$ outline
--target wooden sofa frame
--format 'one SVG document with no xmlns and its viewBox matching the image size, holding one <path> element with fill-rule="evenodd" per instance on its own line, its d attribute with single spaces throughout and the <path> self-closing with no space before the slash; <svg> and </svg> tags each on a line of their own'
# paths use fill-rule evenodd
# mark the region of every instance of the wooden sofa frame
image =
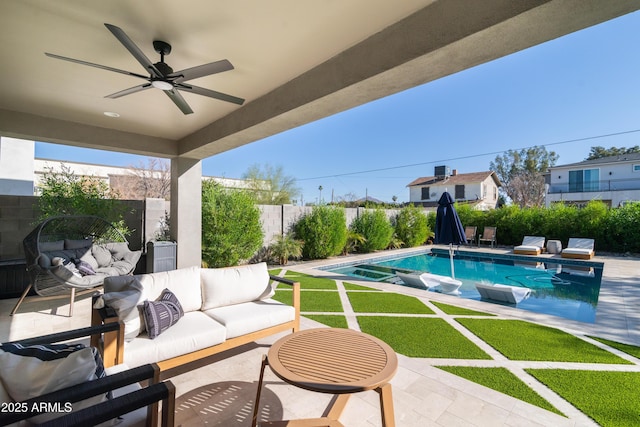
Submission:
<svg viewBox="0 0 640 427">
<path fill-rule="evenodd" d="M 228 339 L 219 344 L 169 359 L 155 362 L 162 372 L 241 346 L 271 335 L 289 330 L 298 331 L 300 327 L 300 283 L 276 276 L 270 275 L 271 280 L 291 286 L 293 293 L 293 306 L 295 310 L 295 318 L 288 322 L 240 336 Z M 92 336 L 91 345 L 100 349 L 105 368 L 124 362 L 124 324 L 120 327 L 113 331 L 104 333 L 102 337 L 102 343 L 98 342 L 99 337 Z M 92 325 L 97 325 L 118 322 L 118 318 L 111 309 L 92 309 Z"/>
</svg>

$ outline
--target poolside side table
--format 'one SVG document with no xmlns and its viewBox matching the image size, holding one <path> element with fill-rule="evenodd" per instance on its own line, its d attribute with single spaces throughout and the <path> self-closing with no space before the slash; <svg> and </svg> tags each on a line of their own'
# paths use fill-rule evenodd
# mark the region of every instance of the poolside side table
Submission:
<svg viewBox="0 0 640 427">
<path fill-rule="evenodd" d="M 285 382 L 307 390 L 338 395 L 328 409 L 326 417 L 301 420 L 261 422 L 260 426 L 306 426 L 344 426 L 338 420 L 351 394 L 372 389 L 379 393 L 383 427 L 394 427 L 395 423 L 390 379 L 396 374 L 398 364 L 397 355 L 389 345 L 374 337 L 354 330 L 335 328 L 318 328 L 295 332 L 282 338 L 272 345 L 267 355 L 263 357 L 252 423 L 252 427 L 257 427 L 257 417 L 265 367 L 269 365 L 274 373 Z"/>
<path fill-rule="evenodd" d="M 549 240 L 548 242 L 547 240 L 547 245 L 546 250 L 547 248 L 547 253 L 552 254 L 560 254 L 562 251 L 562 245 L 561 241 L 557 240 Z"/>
</svg>

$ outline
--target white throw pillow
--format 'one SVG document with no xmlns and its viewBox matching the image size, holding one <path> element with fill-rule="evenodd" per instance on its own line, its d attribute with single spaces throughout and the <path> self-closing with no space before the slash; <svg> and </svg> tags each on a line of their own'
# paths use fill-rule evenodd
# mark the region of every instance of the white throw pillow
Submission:
<svg viewBox="0 0 640 427">
<path fill-rule="evenodd" d="M 206 310 L 219 307 L 253 301 L 268 298 L 273 295 L 273 290 L 270 285 L 269 275 L 266 263 L 260 263 L 235 267 L 208 269 L 201 269 L 203 302 L 202 309 Z"/>
</svg>

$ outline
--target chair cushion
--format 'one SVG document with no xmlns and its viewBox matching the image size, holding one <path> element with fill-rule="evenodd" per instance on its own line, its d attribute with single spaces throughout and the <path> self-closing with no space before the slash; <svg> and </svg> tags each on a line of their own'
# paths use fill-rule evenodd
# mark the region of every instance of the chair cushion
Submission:
<svg viewBox="0 0 640 427">
<path fill-rule="evenodd" d="M 269 282 L 269 274 L 267 268 L 266 263 L 259 263 L 257 264 L 246 265 L 235 267 L 207 269 L 201 269 L 202 285 L 202 294 L 203 298 L 202 309 L 204 310 L 268 298 L 273 295 L 273 290 Z"/>
<path fill-rule="evenodd" d="M 143 304 L 143 311 L 146 330 L 149 338 L 154 339 L 180 320 L 180 318 L 184 316 L 184 312 L 176 296 L 166 288 L 159 300 L 160 301 L 153 301 L 145 300 Z"/>
<path fill-rule="evenodd" d="M 106 267 L 110 265 L 112 261 L 111 252 L 107 248 L 102 245 L 92 245 L 92 255 L 97 262 L 99 267 Z"/>
<path fill-rule="evenodd" d="M 216 308 L 205 311 L 206 314 L 222 324 L 227 328 L 227 338 L 232 338 L 284 323 L 295 319 L 295 310 L 292 306 L 286 305 L 272 299 L 266 299 L 266 300 L 250 302 L 223 307 Z"/>
<path fill-rule="evenodd" d="M 181 269 L 141 275 L 136 276 L 144 288 L 147 300 L 157 300 L 166 288 L 176 295 L 180 302 L 185 313 L 193 311 L 198 311 L 202 305 L 202 292 L 200 284 L 200 267 L 181 268 Z"/>
<path fill-rule="evenodd" d="M 145 333 L 133 341 L 125 343 L 124 362 L 131 367 L 135 367 L 168 359 L 219 344 L 226 340 L 226 330 L 224 326 L 202 312 L 198 311 L 185 312 L 184 318 L 153 340 L 149 339 Z"/>
<path fill-rule="evenodd" d="M 15 401 L 21 401 L 36 397 L 50 392 L 75 385 L 102 377 L 106 375 L 99 353 L 96 349 L 79 344 L 74 345 L 58 344 L 23 346 L 19 344 L 3 344 L 0 348 L 0 377 L 10 397 Z M 106 393 L 71 404 L 73 412 L 96 404 L 106 400 Z M 56 413 L 44 413 L 30 419 L 38 423 L 53 419 L 61 415 Z"/>
<path fill-rule="evenodd" d="M 92 243 L 93 243 L 92 239 L 81 239 L 75 240 L 65 239 L 64 242 L 64 249 L 76 249 L 87 248 L 91 247 Z"/>
</svg>

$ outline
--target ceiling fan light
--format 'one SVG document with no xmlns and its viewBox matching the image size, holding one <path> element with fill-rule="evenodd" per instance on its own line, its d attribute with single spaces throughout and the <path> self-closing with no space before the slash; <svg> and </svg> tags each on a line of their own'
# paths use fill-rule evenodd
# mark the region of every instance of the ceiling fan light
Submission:
<svg viewBox="0 0 640 427">
<path fill-rule="evenodd" d="M 173 87 L 172 83 L 166 81 L 160 80 L 152 80 L 151 85 L 155 88 L 163 90 L 171 90 L 174 88 Z"/>
</svg>

